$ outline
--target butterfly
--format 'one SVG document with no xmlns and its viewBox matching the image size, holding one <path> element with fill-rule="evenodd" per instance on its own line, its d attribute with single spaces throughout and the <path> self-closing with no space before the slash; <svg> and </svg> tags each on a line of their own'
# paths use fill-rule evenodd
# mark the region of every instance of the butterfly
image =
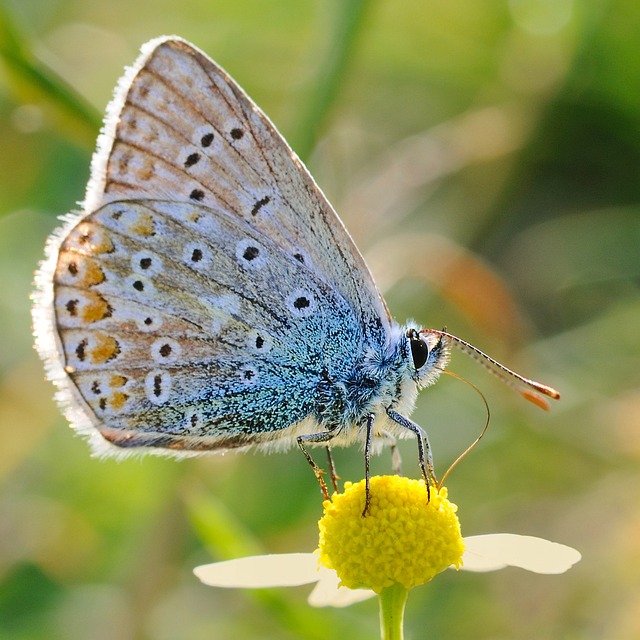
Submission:
<svg viewBox="0 0 640 640">
<path fill-rule="evenodd" d="M 447 365 L 452 345 L 463 349 L 536 403 L 560 396 L 553 388 L 517 375 L 466 342 L 444 331 L 403 326 L 393 320 L 363 259 L 335 211 L 276 128 L 227 73 L 194 46 L 176 36 L 151 40 L 119 83 L 99 137 L 82 211 L 66 216 L 63 227 L 50 237 L 36 280 L 33 313 L 36 347 L 57 390 L 57 399 L 73 428 L 88 437 L 95 452 L 123 454 L 134 452 L 181 455 L 252 447 L 281 448 L 298 443 L 311 463 L 327 495 L 320 471 L 304 448 L 306 444 L 345 445 L 364 438 L 367 467 L 373 444 L 386 437 L 417 437 L 421 471 L 427 484 L 436 480 L 426 432 L 409 418 L 419 390 L 433 384 Z"/>
</svg>

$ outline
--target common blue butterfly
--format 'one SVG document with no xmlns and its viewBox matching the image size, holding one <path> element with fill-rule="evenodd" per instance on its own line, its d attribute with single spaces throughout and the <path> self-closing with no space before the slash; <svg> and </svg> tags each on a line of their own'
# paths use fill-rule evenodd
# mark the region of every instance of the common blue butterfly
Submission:
<svg viewBox="0 0 640 640">
<path fill-rule="evenodd" d="M 87 436 L 98 453 L 143 451 L 181 455 L 258 446 L 280 448 L 293 444 L 345 445 L 365 437 L 367 462 L 374 438 L 416 435 L 424 480 L 434 477 L 425 431 L 409 419 L 419 389 L 432 385 L 447 364 L 451 345 L 461 347 L 540 405 L 542 396 L 559 397 L 554 389 L 516 375 L 464 341 L 443 331 L 402 326 L 393 321 L 360 253 L 321 190 L 269 120 L 231 78 L 201 51 L 177 37 L 159 38 L 144 45 L 141 56 L 120 81 L 99 138 L 82 212 L 66 216 L 64 226 L 49 238 L 47 256 L 38 273 L 33 315 L 37 348 L 58 391 L 57 398 L 72 426 Z"/>
</svg>

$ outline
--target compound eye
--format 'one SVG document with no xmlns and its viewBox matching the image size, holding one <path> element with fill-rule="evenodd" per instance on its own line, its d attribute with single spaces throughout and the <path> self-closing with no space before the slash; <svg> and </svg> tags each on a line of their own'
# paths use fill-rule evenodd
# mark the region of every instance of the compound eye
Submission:
<svg viewBox="0 0 640 640">
<path fill-rule="evenodd" d="M 425 341 L 421 339 L 416 335 L 410 336 L 410 344 L 412 357 L 415 368 L 418 370 L 427 362 L 429 351 L 428 347 Z"/>
</svg>

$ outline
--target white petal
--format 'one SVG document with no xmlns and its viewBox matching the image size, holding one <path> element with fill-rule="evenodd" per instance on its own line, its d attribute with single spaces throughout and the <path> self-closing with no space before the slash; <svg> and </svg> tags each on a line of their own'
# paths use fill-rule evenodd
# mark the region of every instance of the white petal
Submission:
<svg viewBox="0 0 640 640">
<path fill-rule="evenodd" d="M 253 556 L 199 566 L 194 569 L 194 574 L 204 583 L 211 586 L 231 588 L 255 588 L 297 586 L 318 581 L 320 578 L 317 555 L 310 553 L 293 553 Z"/>
<path fill-rule="evenodd" d="M 318 607 L 332 606 L 335 607 L 344 607 L 370 598 L 376 595 L 373 591 L 366 589 L 351 589 L 339 586 L 339 579 L 337 575 L 334 571 L 321 567 L 320 572 L 321 578 L 309 596 L 308 601 L 311 606 Z"/>
<path fill-rule="evenodd" d="M 581 559 L 581 555 L 576 549 L 540 538 L 506 533 L 464 537 L 466 547 L 463 557 L 463 564 L 462 569 L 472 571 L 491 571 L 509 566 L 519 567 L 534 572 L 544 574 L 558 574 L 566 571 Z"/>
</svg>

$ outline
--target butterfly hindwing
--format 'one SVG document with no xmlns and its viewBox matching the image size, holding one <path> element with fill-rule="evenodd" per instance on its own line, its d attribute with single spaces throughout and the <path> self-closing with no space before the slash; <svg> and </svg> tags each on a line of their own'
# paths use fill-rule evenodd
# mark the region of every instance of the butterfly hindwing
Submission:
<svg viewBox="0 0 640 640">
<path fill-rule="evenodd" d="M 297 259 L 237 217 L 196 204 L 154 201 L 115 201 L 82 220 L 62 242 L 55 277 L 55 306 L 57 329 L 63 345 L 68 372 L 84 401 L 96 416 L 103 435 L 121 445 L 138 446 L 159 441 L 176 448 L 207 448 L 234 446 L 267 439 L 311 414 L 314 389 L 325 371 L 337 374 L 352 368 L 359 349 L 342 350 L 343 339 L 356 346 L 361 338 L 355 316 L 343 298 Z"/>
</svg>

